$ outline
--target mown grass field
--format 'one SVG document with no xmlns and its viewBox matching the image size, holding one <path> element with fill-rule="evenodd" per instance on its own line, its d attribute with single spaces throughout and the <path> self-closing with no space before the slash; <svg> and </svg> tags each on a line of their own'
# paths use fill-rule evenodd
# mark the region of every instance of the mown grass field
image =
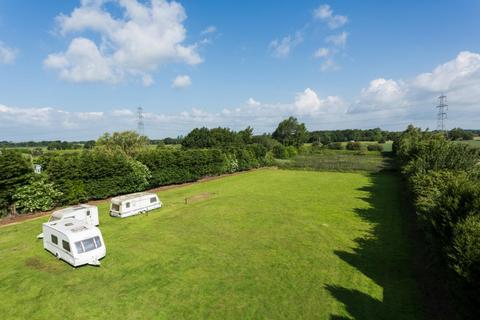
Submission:
<svg viewBox="0 0 480 320">
<path fill-rule="evenodd" d="M 411 245 L 409 240 L 398 178 L 392 174 L 312 172 L 266 169 L 160 192 L 165 207 L 149 214 L 120 220 L 108 217 L 107 203 L 100 205 L 102 230 L 107 247 L 107 254 L 99 268 L 88 266 L 75 269 L 44 251 L 40 240 L 35 238 L 46 218 L 0 228 L 0 314 L 2 319 L 301 319 L 419 319 L 420 305 L 412 272 Z M 210 197 L 194 197 L 195 201 L 185 204 L 184 198 L 208 193 Z"/>
</svg>

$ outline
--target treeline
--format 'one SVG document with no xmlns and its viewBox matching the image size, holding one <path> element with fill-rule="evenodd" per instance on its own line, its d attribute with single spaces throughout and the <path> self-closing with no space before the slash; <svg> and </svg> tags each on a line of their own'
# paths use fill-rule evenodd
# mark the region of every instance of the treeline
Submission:
<svg viewBox="0 0 480 320">
<path fill-rule="evenodd" d="M 313 143 L 320 143 L 325 145 L 334 142 L 361 141 L 375 141 L 381 143 L 388 141 L 394 141 L 400 136 L 401 132 L 389 131 L 385 131 L 378 128 L 368 129 L 364 130 L 358 129 L 334 130 L 314 131 L 310 132 L 309 135 L 308 142 Z M 459 128 L 454 128 L 447 132 L 447 138 L 450 140 L 472 140 L 476 136 L 480 135 L 480 130 L 467 130 Z"/>
<path fill-rule="evenodd" d="M 310 132 L 308 141 L 311 143 L 318 142 L 322 144 L 328 144 L 332 142 L 362 141 L 375 141 L 381 143 L 391 140 L 395 140 L 400 134 L 400 132 L 394 132 L 381 130 L 380 128 L 376 128 L 372 129 L 368 129 L 364 130 L 358 129 L 334 130 L 318 131 L 314 131 Z"/>
<path fill-rule="evenodd" d="M 445 139 L 443 134 L 423 132 L 419 129 L 411 126 L 394 142 L 394 149 L 413 198 L 413 204 L 432 253 L 438 257 L 441 264 L 448 266 L 456 275 L 457 283 L 465 285 L 467 289 L 460 292 L 476 304 L 480 303 L 480 160 L 479 151 L 471 148 L 465 144 L 454 143 Z"/>
<path fill-rule="evenodd" d="M 55 141 L 37 141 L 18 142 L 0 141 L 0 148 L 46 148 L 49 150 L 72 150 L 86 148 L 91 148 L 95 144 L 95 140 L 85 141 L 76 141 L 72 142 L 68 141 L 55 140 Z"/>
<path fill-rule="evenodd" d="M 199 138 L 194 138 L 197 131 L 193 130 L 188 140 L 193 144 L 179 149 L 166 148 L 160 145 L 156 148 L 149 147 L 149 139 L 132 132 L 113 133 L 113 135 L 105 134 L 97 140 L 94 148 L 76 153 L 50 153 L 39 156 L 35 163 L 42 166 L 42 174 L 33 174 L 33 163 L 16 150 L 2 149 L 0 156 L 0 214 L 4 215 L 10 212 L 24 213 L 49 209 L 56 205 L 76 204 L 91 199 L 101 199 L 116 195 L 140 191 L 164 185 L 195 181 L 205 176 L 211 176 L 247 170 L 271 164 L 273 160 L 272 152 L 265 146 L 251 140 L 251 130 L 247 130 L 250 134 L 225 130 L 221 131 L 231 137 L 238 137 L 229 142 L 201 147 L 196 147 L 204 142 Z M 218 129 L 207 130 L 207 135 L 218 136 Z"/>
</svg>

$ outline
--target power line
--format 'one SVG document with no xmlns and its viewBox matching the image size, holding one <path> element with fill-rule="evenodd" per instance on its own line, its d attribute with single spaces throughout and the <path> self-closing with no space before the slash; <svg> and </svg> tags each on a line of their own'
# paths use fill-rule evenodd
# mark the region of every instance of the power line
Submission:
<svg viewBox="0 0 480 320">
<path fill-rule="evenodd" d="M 447 97 L 443 93 L 438 97 L 439 101 L 439 105 L 437 107 L 438 110 L 437 115 L 437 130 L 444 132 L 446 131 L 446 127 L 445 124 L 447 117 L 448 106 L 447 101 Z"/>
<path fill-rule="evenodd" d="M 140 135 L 144 135 L 144 120 L 143 109 L 142 107 L 138 107 L 137 112 L 137 133 Z"/>
</svg>

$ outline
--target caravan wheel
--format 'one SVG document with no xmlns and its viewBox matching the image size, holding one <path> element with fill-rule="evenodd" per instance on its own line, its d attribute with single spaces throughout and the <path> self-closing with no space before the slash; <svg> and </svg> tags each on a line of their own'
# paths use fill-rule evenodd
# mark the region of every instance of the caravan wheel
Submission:
<svg viewBox="0 0 480 320">
<path fill-rule="evenodd" d="M 60 260 L 60 257 L 57 251 L 55 254 L 56 258 Z"/>
</svg>

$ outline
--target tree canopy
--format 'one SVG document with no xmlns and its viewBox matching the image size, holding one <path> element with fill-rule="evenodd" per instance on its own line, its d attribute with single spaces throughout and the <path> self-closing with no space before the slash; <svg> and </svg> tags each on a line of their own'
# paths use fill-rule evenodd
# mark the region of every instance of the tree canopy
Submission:
<svg viewBox="0 0 480 320">
<path fill-rule="evenodd" d="M 277 129 L 273 132 L 272 137 L 281 143 L 286 146 L 292 145 L 298 147 L 308 140 L 308 133 L 304 123 L 299 123 L 296 117 L 289 117 L 288 119 L 284 120 L 278 125 Z"/>
<path fill-rule="evenodd" d="M 96 147 L 101 147 L 105 149 L 113 152 L 120 151 L 128 156 L 132 157 L 141 150 L 145 148 L 149 145 L 149 140 L 146 136 L 142 136 L 137 133 L 133 131 L 124 131 L 122 132 L 115 132 L 112 134 L 106 133 L 99 138 L 96 142 Z"/>
</svg>

